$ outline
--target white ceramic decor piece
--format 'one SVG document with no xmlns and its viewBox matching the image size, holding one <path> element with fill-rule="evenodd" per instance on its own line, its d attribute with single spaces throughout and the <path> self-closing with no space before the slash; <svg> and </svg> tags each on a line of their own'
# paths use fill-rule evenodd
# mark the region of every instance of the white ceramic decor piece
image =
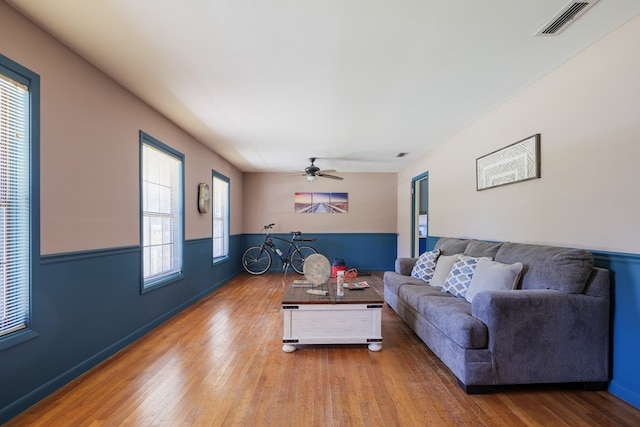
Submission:
<svg viewBox="0 0 640 427">
<path fill-rule="evenodd" d="M 318 254 L 312 254 L 305 259 L 303 266 L 303 270 L 306 280 L 316 285 L 325 284 L 331 275 L 331 266 L 329 260 L 324 255 Z"/>
</svg>

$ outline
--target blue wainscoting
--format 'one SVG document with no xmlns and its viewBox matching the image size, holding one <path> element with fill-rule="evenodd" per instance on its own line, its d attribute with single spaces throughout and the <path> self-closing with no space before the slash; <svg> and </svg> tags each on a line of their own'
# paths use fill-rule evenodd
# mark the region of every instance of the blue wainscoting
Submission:
<svg viewBox="0 0 640 427">
<path fill-rule="evenodd" d="M 190 240 L 184 243 L 184 279 L 144 294 L 140 294 L 140 247 L 136 246 L 94 250 L 42 256 L 35 268 L 32 286 L 32 305 L 31 332 L 22 340 L 0 338 L 0 416 L 0 425 L 10 419 L 123 348 L 242 272 L 240 259 L 245 248 L 259 239 L 259 235 L 231 235 L 229 259 L 211 264 L 212 238 Z M 354 233 L 350 234 L 315 234 L 307 237 L 316 237 L 315 247 L 329 258 L 342 257 L 350 267 L 372 271 L 392 270 L 396 255 L 397 235 L 389 233 Z"/>
<path fill-rule="evenodd" d="M 428 250 L 430 251 L 434 249 L 435 245 L 439 239 L 441 237 L 427 236 L 426 241 L 426 250 Z"/>
<path fill-rule="evenodd" d="M 136 246 L 42 256 L 32 285 L 32 311 L 31 328 L 35 333 L 33 338 L 0 350 L 0 425 L 115 353 L 226 282 L 241 271 L 239 260 L 245 237 L 231 235 L 229 260 L 215 265 L 211 264 L 212 242 L 211 238 L 187 241 L 184 250 L 184 280 L 140 295 L 140 248 Z"/>
<path fill-rule="evenodd" d="M 32 289 L 32 334 L 29 339 L 11 346 L 0 347 L 0 385 L 0 425 L 129 344 L 229 280 L 242 271 L 240 257 L 245 248 L 260 241 L 260 235 L 231 235 L 229 260 L 211 265 L 211 238 L 186 241 L 185 247 L 184 280 L 140 295 L 140 248 L 136 246 L 43 256 L 37 267 Z M 614 287 L 612 339 L 612 380 L 608 390 L 612 393 L 640 409 L 640 372 L 635 359 L 640 352 L 640 255 L 594 252 L 597 265 L 611 270 Z M 319 233 L 306 235 L 317 239 L 313 246 L 330 259 L 343 258 L 348 266 L 368 271 L 381 271 L 393 269 L 396 256 L 397 235 L 393 233 Z M 438 237 L 428 237 L 427 248 L 432 249 Z"/>
<path fill-rule="evenodd" d="M 640 369 L 638 369 L 638 355 L 640 355 L 640 255 L 608 252 L 593 251 L 596 265 L 610 270 L 613 284 L 612 331 L 612 379 L 607 390 L 634 406 L 640 409 Z"/>
<path fill-rule="evenodd" d="M 331 261 L 335 258 L 340 258 L 344 260 L 347 268 L 356 268 L 361 271 L 380 271 L 393 270 L 397 252 L 397 233 L 305 233 L 302 237 L 315 238 L 316 242 L 308 242 L 309 245 L 314 247 Z M 264 239 L 264 234 L 247 234 L 245 241 L 246 247 L 262 243 Z M 274 258 L 270 271 L 277 271 L 282 270 L 282 263 Z M 288 244 L 275 239 L 276 244 L 281 250 L 286 251 Z M 273 236 L 289 239 L 291 234 L 273 233 Z"/>
</svg>

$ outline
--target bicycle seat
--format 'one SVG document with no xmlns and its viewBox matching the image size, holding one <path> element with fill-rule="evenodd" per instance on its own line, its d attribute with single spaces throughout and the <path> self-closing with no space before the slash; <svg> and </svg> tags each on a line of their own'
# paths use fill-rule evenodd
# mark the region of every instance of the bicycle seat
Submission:
<svg viewBox="0 0 640 427">
<path fill-rule="evenodd" d="M 302 234 L 301 231 L 291 231 L 291 235 L 292 234 L 295 236 L 300 236 Z"/>
</svg>

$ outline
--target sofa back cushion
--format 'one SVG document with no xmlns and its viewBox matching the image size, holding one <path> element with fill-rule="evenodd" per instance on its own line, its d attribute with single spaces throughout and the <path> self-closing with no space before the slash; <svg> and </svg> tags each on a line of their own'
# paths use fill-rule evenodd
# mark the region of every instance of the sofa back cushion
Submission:
<svg viewBox="0 0 640 427">
<path fill-rule="evenodd" d="M 462 254 L 465 250 L 470 240 L 465 240 L 457 238 L 445 237 L 441 237 L 435 245 L 433 250 L 439 249 L 441 255 L 447 255 Z"/>
<path fill-rule="evenodd" d="M 498 251 L 502 244 L 501 242 L 493 243 L 495 242 L 487 242 L 473 239 L 469 241 L 464 251 L 464 255 L 475 257 L 487 257 L 493 259 Z"/>
<path fill-rule="evenodd" d="M 552 289 L 567 293 L 577 294 L 582 293 L 593 269 L 593 254 L 584 250 L 557 247 L 504 242 L 496 254 L 495 261 L 508 264 L 519 262 L 523 264 L 521 279 L 521 289 Z"/>
</svg>

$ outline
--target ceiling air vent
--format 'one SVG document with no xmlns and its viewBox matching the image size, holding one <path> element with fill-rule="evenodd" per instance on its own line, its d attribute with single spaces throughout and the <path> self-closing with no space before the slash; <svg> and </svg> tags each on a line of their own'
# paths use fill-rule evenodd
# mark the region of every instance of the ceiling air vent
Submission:
<svg viewBox="0 0 640 427">
<path fill-rule="evenodd" d="M 545 26 L 534 35 L 538 36 L 550 36 L 557 35 L 565 29 L 579 17 L 594 5 L 599 0 L 590 0 L 588 1 L 575 1 L 570 3 L 566 6 L 555 16 L 544 25 Z"/>
</svg>

